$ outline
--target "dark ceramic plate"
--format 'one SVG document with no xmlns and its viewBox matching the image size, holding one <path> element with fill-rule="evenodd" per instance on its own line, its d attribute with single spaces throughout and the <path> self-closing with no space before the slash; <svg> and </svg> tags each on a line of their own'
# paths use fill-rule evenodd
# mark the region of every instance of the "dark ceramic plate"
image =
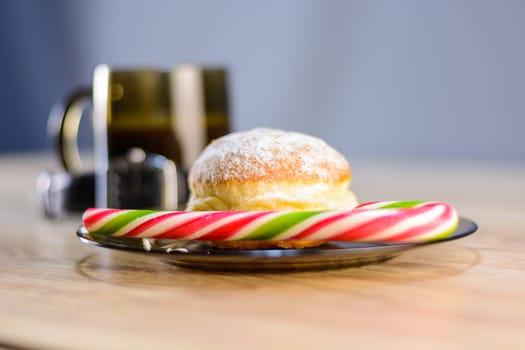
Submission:
<svg viewBox="0 0 525 350">
<path fill-rule="evenodd" d="M 460 218 L 458 228 L 449 238 L 427 243 L 370 243 L 348 242 L 328 242 L 319 247 L 302 249 L 283 249 L 237 250 L 218 248 L 205 242 L 141 238 L 127 238 L 88 233 L 82 226 L 78 229 L 77 234 L 82 242 L 96 246 L 133 252 L 154 256 L 165 262 L 180 267 L 221 271 L 281 271 L 323 269 L 358 266 L 383 262 L 393 258 L 410 249 L 450 241 L 464 237 L 474 233 L 477 229 L 476 223 L 466 218 Z"/>
</svg>

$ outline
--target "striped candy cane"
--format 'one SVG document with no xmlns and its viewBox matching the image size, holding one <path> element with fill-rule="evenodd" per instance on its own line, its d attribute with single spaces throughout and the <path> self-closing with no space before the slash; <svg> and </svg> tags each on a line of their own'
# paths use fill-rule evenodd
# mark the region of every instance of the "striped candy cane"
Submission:
<svg viewBox="0 0 525 350">
<path fill-rule="evenodd" d="M 98 208 L 88 209 L 82 217 L 83 225 L 88 232 L 116 236 L 144 238 L 179 239 L 190 240 L 284 240 L 360 241 L 371 242 L 425 242 L 446 238 L 454 232 L 458 224 L 458 217 L 456 212 L 449 204 L 438 202 L 395 201 L 397 202 L 372 202 L 361 204 L 352 210 L 338 211 L 211 211 L 195 212 L 139 210 L 103 209 Z"/>
</svg>

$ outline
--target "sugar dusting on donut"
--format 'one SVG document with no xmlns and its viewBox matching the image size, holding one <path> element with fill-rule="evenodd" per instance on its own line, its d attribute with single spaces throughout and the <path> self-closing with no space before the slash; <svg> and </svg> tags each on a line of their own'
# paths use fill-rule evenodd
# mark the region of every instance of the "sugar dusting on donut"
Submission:
<svg viewBox="0 0 525 350">
<path fill-rule="evenodd" d="M 343 156 L 321 139 L 296 132 L 291 132 L 266 128 L 258 128 L 249 131 L 234 133 L 220 138 L 212 142 L 203 152 L 200 157 L 194 164 L 190 174 L 190 182 L 213 183 L 217 184 L 229 181 L 256 181 L 260 180 L 271 181 L 300 181 L 305 182 L 320 181 L 339 181 L 350 178 L 350 171 L 349 164 Z"/>
</svg>

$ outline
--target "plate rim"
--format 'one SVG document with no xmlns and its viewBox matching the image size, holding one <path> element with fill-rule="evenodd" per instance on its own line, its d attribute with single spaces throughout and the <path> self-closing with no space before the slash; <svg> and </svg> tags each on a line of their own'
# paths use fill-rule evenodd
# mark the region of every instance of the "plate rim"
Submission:
<svg viewBox="0 0 525 350">
<path fill-rule="evenodd" d="M 327 241 L 328 245 L 323 245 L 323 247 L 316 247 L 301 249 L 284 249 L 280 248 L 243 250 L 239 249 L 228 249 L 212 247 L 208 250 L 204 249 L 200 251 L 185 251 L 176 249 L 170 250 L 157 248 L 148 250 L 144 245 L 125 246 L 123 243 L 119 245 L 115 243 L 101 241 L 85 230 L 82 225 L 77 229 L 76 233 L 81 242 L 92 246 L 116 250 L 138 253 L 166 255 L 185 257 L 220 257 L 233 257 L 272 258 L 289 258 L 297 256 L 333 254 L 335 252 L 343 253 L 352 251 L 383 250 L 399 249 L 401 250 L 425 246 L 452 241 L 469 236 L 476 232 L 479 227 L 477 223 L 470 219 L 460 216 L 459 219 L 458 227 L 451 236 L 444 238 L 428 242 L 405 242 L 401 243 L 391 242 L 375 242 L 371 243 L 363 242 L 351 242 Z M 137 238 L 105 236 L 115 238 L 124 242 L 127 240 L 144 241 L 145 239 L 154 241 L 157 239 L 151 238 Z M 178 242 L 189 242 L 204 243 L 199 241 L 189 241 L 162 239 L 167 245 L 169 241 Z M 351 243 L 355 245 L 341 248 L 342 245 Z M 338 246 L 336 248 L 329 248 L 330 244 Z M 457 231 L 462 228 L 461 232 Z"/>
</svg>

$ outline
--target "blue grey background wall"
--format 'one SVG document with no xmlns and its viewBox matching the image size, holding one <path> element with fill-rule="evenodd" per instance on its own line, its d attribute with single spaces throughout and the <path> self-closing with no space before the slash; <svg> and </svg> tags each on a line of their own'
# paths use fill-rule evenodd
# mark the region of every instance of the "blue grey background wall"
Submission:
<svg viewBox="0 0 525 350">
<path fill-rule="evenodd" d="M 0 2 L 0 119 L 0 152 L 44 150 L 48 145 L 45 134 L 47 115 L 54 101 L 73 87 L 90 83 L 93 69 L 100 62 L 120 67 L 151 66 L 169 67 L 180 63 L 221 64 L 229 67 L 235 130 L 266 126 L 303 131 L 323 138 L 347 155 L 385 156 L 525 161 L 525 1 L 414 1 L 309 1 L 305 0 L 250 2 L 238 0 L 212 1 L 126 1 L 122 0 L 68 1 L 7 0 Z"/>
</svg>

